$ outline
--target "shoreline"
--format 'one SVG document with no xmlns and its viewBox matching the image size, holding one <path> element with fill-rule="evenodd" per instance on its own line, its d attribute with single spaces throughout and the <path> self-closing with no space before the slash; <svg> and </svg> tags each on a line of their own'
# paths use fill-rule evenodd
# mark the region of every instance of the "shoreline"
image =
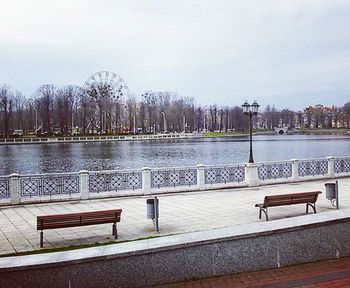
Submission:
<svg viewBox="0 0 350 288">
<path fill-rule="evenodd" d="M 125 135 L 117 136 L 113 135 L 107 136 L 80 136 L 66 137 L 36 138 L 25 138 L 27 137 L 19 138 L 12 138 L 0 139 L 0 145 L 8 145 L 43 144 L 73 143 L 96 142 L 126 141 L 136 141 L 149 140 L 172 139 L 182 139 L 202 137 L 200 134 L 193 134 L 177 133 L 175 134 L 167 134 L 145 135 Z"/>
<path fill-rule="evenodd" d="M 139 135 L 119 135 L 91 136 L 80 136 L 58 137 L 35 137 L 31 138 L 27 137 L 17 138 L 0 138 L 0 145 L 12 145 L 35 144 L 46 144 L 69 143 L 99 142 L 122 141 L 135 141 L 152 140 L 175 139 L 186 139 L 202 137 L 208 138 L 225 137 L 242 137 L 249 136 L 249 133 L 231 132 L 207 132 L 205 133 L 181 133 L 161 134 Z M 317 135 L 321 136 L 326 135 L 335 135 L 350 136 L 350 130 L 346 129 L 312 129 L 308 130 L 297 131 L 293 130 L 286 133 L 286 135 Z M 253 135 L 261 135 L 270 136 L 279 135 L 274 131 L 254 131 Z"/>
</svg>

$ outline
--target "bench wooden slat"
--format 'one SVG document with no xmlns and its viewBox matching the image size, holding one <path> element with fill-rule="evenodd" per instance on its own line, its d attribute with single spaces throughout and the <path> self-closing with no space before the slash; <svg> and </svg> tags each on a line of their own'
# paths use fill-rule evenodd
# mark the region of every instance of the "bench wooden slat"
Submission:
<svg viewBox="0 0 350 288">
<path fill-rule="evenodd" d="M 113 209 L 109 210 L 93 211 L 88 212 L 72 213 L 61 214 L 51 215 L 47 215 L 37 216 L 37 230 L 41 230 L 40 246 L 42 247 L 43 238 L 42 233 L 43 230 L 61 228 L 67 228 L 81 226 L 93 225 L 102 224 L 113 223 L 113 234 L 117 238 L 116 222 L 120 222 L 122 209 Z"/>
<path fill-rule="evenodd" d="M 258 204 L 257 203 L 256 207 L 260 207 L 261 204 L 264 208 L 268 207 L 279 206 L 296 204 L 313 203 L 317 201 L 318 195 L 322 193 L 321 191 L 313 191 L 311 192 L 294 193 L 290 194 L 281 194 L 277 195 L 265 196 L 264 203 Z"/>
<path fill-rule="evenodd" d="M 300 204 L 306 204 L 306 211 L 308 214 L 308 207 L 311 206 L 316 214 L 316 208 L 315 204 L 318 198 L 318 195 L 322 193 L 321 191 L 313 191 L 309 192 L 294 193 L 286 194 L 281 194 L 277 195 L 265 196 L 263 203 L 259 203 L 254 206 L 260 208 L 259 217 L 261 220 L 261 212 L 265 212 L 266 220 L 268 220 L 267 208 L 272 207 L 289 205 Z"/>
</svg>

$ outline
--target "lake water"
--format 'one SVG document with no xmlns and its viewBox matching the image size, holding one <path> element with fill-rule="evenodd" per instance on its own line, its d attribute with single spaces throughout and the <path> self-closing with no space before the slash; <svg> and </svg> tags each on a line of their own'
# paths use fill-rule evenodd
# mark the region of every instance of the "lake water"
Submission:
<svg viewBox="0 0 350 288">
<path fill-rule="evenodd" d="M 150 140 L 138 141 L 69 143 L 49 144 L 0 145 L 0 175 L 7 175 L 15 172 L 23 174 L 34 173 L 65 172 L 74 172 L 84 169 L 88 170 L 141 168 L 145 166 L 152 167 L 192 166 L 199 164 L 221 164 L 244 163 L 248 161 L 249 143 L 248 137 L 232 137 L 210 138 L 199 137 L 188 139 Z M 350 156 L 350 137 L 333 135 L 325 136 L 295 135 L 253 136 L 253 142 L 254 158 L 255 162 L 294 159 L 323 158 L 327 156 Z"/>
</svg>

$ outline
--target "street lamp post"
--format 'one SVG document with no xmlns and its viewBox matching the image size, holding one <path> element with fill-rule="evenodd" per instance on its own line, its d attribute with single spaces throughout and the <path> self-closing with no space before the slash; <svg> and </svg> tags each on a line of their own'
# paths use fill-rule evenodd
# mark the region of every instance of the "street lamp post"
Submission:
<svg viewBox="0 0 350 288">
<path fill-rule="evenodd" d="M 167 132 L 167 128 L 166 117 L 165 112 L 161 111 L 161 113 L 163 116 L 164 127 L 162 128 L 164 129 L 163 133 L 166 133 Z"/>
<path fill-rule="evenodd" d="M 38 127 L 38 121 L 37 108 L 33 108 L 35 109 L 35 133 L 37 133 Z"/>
<path fill-rule="evenodd" d="M 250 144 L 249 159 L 248 163 L 254 163 L 253 157 L 252 140 L 252 132 L 253 128 L 252 121 L 252 117 L 258 113 L 258 109 L 260 105 L 255 101 L 250 105 L 246 100 L 245 102 L 242 106 L 243 109 L 243 113 L 249 116 L 249 132 L 250 140 L 249 138 Z"/>
<path fill-rule="evenodd" d="M 135 136 L 136 133 L 136 117 L 134 114 L 133 119 L 133 129 L 134 127 L 133 132 Z"/>
</svg>

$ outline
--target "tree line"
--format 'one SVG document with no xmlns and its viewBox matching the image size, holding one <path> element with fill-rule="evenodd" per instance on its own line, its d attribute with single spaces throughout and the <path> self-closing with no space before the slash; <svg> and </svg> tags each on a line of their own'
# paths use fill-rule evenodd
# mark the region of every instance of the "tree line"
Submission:
<svg viewBox="0 0 350 288">
<path fill-rule="evenodd" d="M 211 105 L 203 106 L 196 104 L 193 98 L 181 96 L 174 92 L 146 90 L 138 99 L 134 94 L 126 95 L 124 99 L 115 99 L 108 96 L 96 98 L 88 96 L 83 88 L 75 85 L 69 85 L 58 87 L 50 84 L 46 84 L 39 87 L 31 97 L 27 97 L 20 92 L 12 89 L 7 85 L 0 86 L 0 137 L 9 137 L 19 134 L 34 134 L 44 136 L 82 134 L 80 135 L 142 133 L 212 131 L 247 131 L 249 127 L 249 119 L 243 112 L 240 105 L 228 106 Z M 340 125 L 349 129 L 350 115 L 350 102 L 341 107 L 333 107 L 329 109 L 322 107 L 301 111 L 292 111 L 287 109 L 279 110 L 269 105 L 254 118 L 254 127 L 269 130 L 275 127 L 287 126 L 291 128 L 300 127 L 316 128 L 323 127 L 328 128 Z"/>
</svg>

